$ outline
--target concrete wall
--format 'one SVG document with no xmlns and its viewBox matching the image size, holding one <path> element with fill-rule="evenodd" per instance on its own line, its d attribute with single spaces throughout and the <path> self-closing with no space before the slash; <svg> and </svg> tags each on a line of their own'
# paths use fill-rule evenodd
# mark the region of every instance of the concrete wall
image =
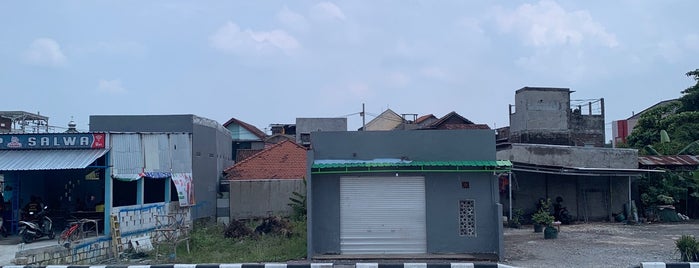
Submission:
<svg viewBox="0 0 699 268">
<path fill-rule="evenodd" d="M 427 244 L 427 252 L 443 254 L 458 253 L 484 253 L 499 254 L 499 225 L 500 215 L 497 208 L 498 196 L 493 193 L 497 182 L 492 174 L 484 173 L 410 173 L 405 176 L 425 176 Z M 312 220 L 314 228 L 310 237 L 313 247 L 311 255 L 328 254 L 340 254 L 340 175 L 313 175 L 312 199 L 313 215 Z M 476 237 L 465 237 L 459 236 L 459 200 L 474 199 L 476 206 Z M 395 176 L 395 173 L 372 173 L 364 176 Z M 467 181 L 471 184 L 469 189 L 461 189 L 461 181 Z"/>
<path fill-rule="evenodd" d="M 428 253 L 494 253 L 502 256 L 502 242 L 499 197 L 497 193 L 497 182 L 492 173 L 411 173 L 404 176 L 425 176 L 426 189 L 427 245 Z M 406 158 L 412 160 L 423 161 L 476 160 L 495 160 L 494 132 L 490 130 L 427 130 L 423 131 L 359 132 L 320 132 L 312 133 L 313 151 L 309 153 L 309 164 L 315 159 L 346 159 Z M 340 254 L 340 178 L 344 174 L 317 174 L 310 176 L 308 188 L 309 208 L 309 256 L 321 254 Z M 459 200 L 474 199 L 476 204 L 477 237 L 459 237 Z M 396 176 L 396 173 L 369 173 L 360 176 Z M 468 181 L 472 186 L 468 189 L 461 189 L 461 181 Z"/>
<path fill-rule="evenodd" d="M 245 219 L 258 218 L 272 216 L 288 216 L 292 215 L 292 208 L 288 205 L 293 192 L 297 192 L 305 195 L 306 189 L 302 179 L 285 179 L 283 180 L 258 180 L 230 181 L 230 215 L 231 219 Z"/>
<path fill-rule="evenodd" d="M 549 131 L 563 131 L 568 129 L 568 121 L 570 110 L 570 89 L 566 88 L 532 88 L 526 87 L 516 91 L 515 96 L 515 112 L 510 114 L 510 129 L 513 135 L 520 131 L 530 130 Z"/>
<path fill-rule="evenodd" d="M 573 114 L 570 121 L 571 131 L 571 139 L 574 146 L 586 146 L 603 147 L 605 143 L 605 128 L 604 115 L 587 115 Z"/>
<path fill-rule="evenodd" d="M 563 198 L 563 204 L 576 221 L 589 221 L 610 220 L 611 214 L 623 212 L 623 207 L 628 201 L 629 190 L 628 185 L 628 177 L 573 176 L 527 172 L 514 172 L 512 183 L 513 187 L 512 200 L 512 209 L 523 209 L 526 222 L 531 220 L 530 215 L 535 212 L 537 203 L 539 198 L 551 198 L 552 205 L 559 196 Z M 509 193 L 504 191 L 500 193 L 501 201 L 505 207 L 505 213 L 509 210 Z"/>
<path fill-rule="evenodd" d="M 380 132 L 365 131 L 349 132 L 315 132 L 311 134 L 314 145 L 314 159 L 370 160 L 380 158 L 405 158 L 416 161 L 483 160 L 495 160 L 494 130 L 421 130 L 419 131 L 402 131 Z"/>
<path fill-rule="evenodd" d="M 59 245 L 25 250 L 21 249 L 16 253 L 14 263 L 20 265 L 44 265 L 91 264 L 98 263 L 113 257 L 113 243 L 111 236 L 102 235 L 85 239 L 72 244 L 67 248 Z M 159 221 L 156 215 L 175 214 L 180 215 L 183 224 L 191 227 L 191 216 L 187 208 L 181 208 L 174 202 L 169 204 L 161 203 L 121 207 L 115 207 L 112 215 L 118 215 L 121 234 L 122 249 L 127 249 L 131 240 L 150 236 L 153 244 L 162 240 L 162 234 L 156 231 L 162 227 L 163 218 Z"/>
<path fill-rule="evenodd" d="M 637 150 L 633 149 L 606 148 L 576 147 L 552 145 L 532 144 L 512 144 L 510 149 L 501 150 L 497 152 L 497 159 L 508 160 L 515 162 L 550 166 L 573 167 L 600 168 L 609 168 L 634 169 L 638 167 L 638 155 Z"/>
<path fill-rule="evenodd" d="M 311 132 L 324 131 L 347 131 L 347 118 L 296 118 L 296 142 L 301 144 L 301 133 L 310 134 Z"/>
<path fill-rule="evenodd" d="M 192 166 L 196 204 L 191 214 L 195 219 L 202 218 L 213 218 L 216 214 L 216 199 L 218 191 L 218 183 L 220 175 L 224 169 L 233 164 L 231 133 L 215 121 L 193 115 L 91 115 L 90 120 L 90 131 L 139 132 L 185 132 L 192 133 Z"/>
<path fill-rule="evenodd" d="M 495 204 L 499 203 L 498 196 L 492 194 L 497 182 L 493 174 L 485 173 L 452 174 L 446 173 L 425 174 L 427 215 L 427 241 L 428 253 L 491 253 L 498 254 L 499 242 L 498 237 L 499 216 Z M 459 236 L 459 200 L 475 199 L 476 237 Z M 466 181 L 470 182 L 470 188 L 466 189 L 461 188 L 461 181 Z"/>
</svg>

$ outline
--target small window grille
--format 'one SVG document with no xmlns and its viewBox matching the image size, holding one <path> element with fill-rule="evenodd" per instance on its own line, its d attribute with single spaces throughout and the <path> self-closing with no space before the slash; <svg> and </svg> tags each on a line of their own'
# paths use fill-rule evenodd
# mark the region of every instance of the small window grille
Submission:
<svg viewBox="0 0 699 268">
<path fill-rule="evenodd" d="M 459 228 L 460 236 L 464 236 L 475 237 L 476 235 L 475 205 L 475 200 L 470 199 L 468 200 L 460 200 L 459 203 Z"/>
</svg>

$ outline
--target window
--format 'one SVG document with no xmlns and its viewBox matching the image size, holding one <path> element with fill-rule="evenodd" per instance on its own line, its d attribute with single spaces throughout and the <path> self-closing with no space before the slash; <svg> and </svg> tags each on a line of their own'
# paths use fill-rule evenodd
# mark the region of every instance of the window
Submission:
<svg viewBox="0 0 699 268">
<path fill-rule="evenodd" d="M 476 235 L 475 207 L 475 200 L 470 199 L 468 200 L 459 200 L 459 232 L 461 236 L 475 237 Z"/>
</svg>

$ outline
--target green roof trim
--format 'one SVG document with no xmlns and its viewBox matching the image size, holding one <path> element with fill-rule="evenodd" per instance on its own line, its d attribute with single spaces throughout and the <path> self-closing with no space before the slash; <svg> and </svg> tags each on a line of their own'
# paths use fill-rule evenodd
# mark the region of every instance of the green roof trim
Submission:
<svg viewBox="0 0 699 268">
<path fill-rule="evenodd" d="M 508 160 L 497 160 L 493 161 L 421 161 L 399 162 L 376 162 L 372 161 L 362 162 L 353 162 L 349 161 L 345 163 L 341 162 L 331 163 L 313 163 L 311 170 L 311 174 L 336 174 L 359 173 L 386 172 L 420 172 L 425 173 L 446 172 L 507 172 L 511 170 L 513 164 Z"/>
</svg>

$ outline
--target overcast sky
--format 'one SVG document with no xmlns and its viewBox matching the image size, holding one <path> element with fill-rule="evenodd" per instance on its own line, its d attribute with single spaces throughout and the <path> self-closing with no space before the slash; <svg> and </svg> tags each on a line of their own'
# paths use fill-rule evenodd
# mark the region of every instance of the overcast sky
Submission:
<svg viewBox="0 0 699 268">
<path fill-rule="evenodd" d="M 224 123 L 233 116 L 264 130 L 274 123 L 294 123 L 297 117 L 347 117 L 351 131 L 361 126 L 360 109 L 365 102 L 367 113 L 374 116 L 389 108 L 399 113 L 443 116 L 453 110 L 476 123 L 488 124 L 492 128 L 509 125 L 508 104 L 514 104 L 515 90 L 526 86 L 567 87 L 574 91 L 572 99 L 605 99 L 607 133 L 613 120 L 626 118 L 662 100 L 680 97 L 682 90 L 695 83 L 683 74 L 699 67 L 699 18 L 696 14 L 696 1 L 657 1 L 635 0 L 603 1 L 417 1 L 350 1 L 0 1 L 0 110 L 18 110 L 48 115 L 50 124 L 64 128 L 72 117 L 79 129 L 88 130 L 89 115 L 144 114 L 194 114 Z"/>
</svg>

